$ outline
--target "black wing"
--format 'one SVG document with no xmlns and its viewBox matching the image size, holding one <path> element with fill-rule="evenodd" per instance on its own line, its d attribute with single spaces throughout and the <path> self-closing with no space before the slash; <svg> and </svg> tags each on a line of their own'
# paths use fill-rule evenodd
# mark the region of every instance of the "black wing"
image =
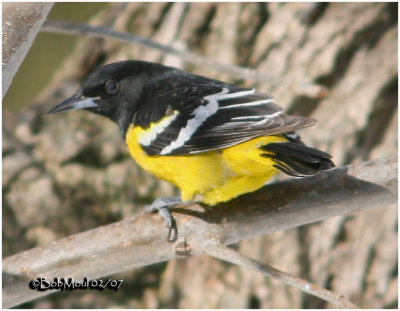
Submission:
<svg viewBox="0 0 400 311">
<path fill-rule="evenodd" d="M 136 115 L 143 119 L 134 119 L 134 123 L 145 127 L 156 121 L 163 120 L 144 136 L 139 138 L 140 143 L 148 155 L 178 155 L 200 153 L 232 146 L 257 137 L 290 132 L 315 124 L 315 120 L 311 118 L 290 116 L 283 113 L 281 107 L 273 103 L 273 97 L 256 93 L 254 89 L 239 88 L 226 83 L 179 71 L 158 79 L 146 86 L 145 96 L 140 100 L 141 108 Z"/>
</svg>

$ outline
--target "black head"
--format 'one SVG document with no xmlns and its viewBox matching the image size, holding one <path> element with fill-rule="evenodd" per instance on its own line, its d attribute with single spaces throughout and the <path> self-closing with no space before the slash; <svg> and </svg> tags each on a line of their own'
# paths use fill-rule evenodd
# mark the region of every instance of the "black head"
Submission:
<svg viewBox="0 0 400 311">
<path fill-rule="evenodd" d="M 124 61 L 110 64 L 104 66 L 92 73 L 84 79 L 79 88 L 72 96 L 50 110 L 47 114 L 53 114 L 78 109 L 84 109 L 97 114 L 107 117 L 118 124 L 122 133 L 124 133 L 132 120 L 135 108 L 137 104 L 142 91 L 143 86 L 147 79 L 155 73 L 162 71 L 168 68 L 158 64 L 139 61 Z"/>
</svg>

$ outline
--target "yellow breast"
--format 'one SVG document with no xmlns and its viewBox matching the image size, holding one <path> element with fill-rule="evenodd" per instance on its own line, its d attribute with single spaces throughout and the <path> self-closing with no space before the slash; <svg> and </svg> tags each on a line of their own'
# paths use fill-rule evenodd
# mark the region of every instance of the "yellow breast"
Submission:
<svg viewBox="0 0 400 311">
<path fill-rule="evenodd" d="M 130 126 L 126 134 L 126 142 L 131 155 L 139 165 L 156 176 L 172 183 L 181 189 L 181 196 L 183 201 L 191 200 L 195 195 L 201 195 L 204 203 L 212 205 L 229 200 L 241 194 L 254 191 L 264 185 L 278 170 L 272 167 L 273 163 L 270 159 L 260 156 L 260 146 L 274 141 L 286 141 L 282 136 L 269 136 L 257 138 L 238 145 L 221 150 L 214 151 L 191 155 L 177 156 L 148 156 L 140 146 L 139 139 L 142 135 L 147 135 L 151 129 L 145 130 L 139 127 Z"/>
</svg>

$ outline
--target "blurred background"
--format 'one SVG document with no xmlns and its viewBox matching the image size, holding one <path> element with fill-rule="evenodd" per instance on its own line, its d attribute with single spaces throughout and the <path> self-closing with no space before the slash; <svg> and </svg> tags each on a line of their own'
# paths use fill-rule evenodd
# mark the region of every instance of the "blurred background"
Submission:
<svg viewBox="0 0 400 311">
<path fill-rule="evenodd" d="M 80 111 L 47 117 L 42 116 L 47 110 L 72 94 L 85 76 L 102 64 L 128 59 L 153 61 L 181 68 L 194 73 L 248 87 L 255 86 L 258 91 L 273 95 L 288 113 L 315 117 L 319 125 L 300 131 L 305 142 L 330 153 L 338 166 L 397 155 L 398 43 L 398 9 L 396 3 L 56 3 L 47 19 L 88 23 L 134 34 L 224 63 L 252 68 L 270 78 L 265 83 L 242 79 L 206 66 L 197 66 L 183 62 L 180 58 L 146 47 L 121 43 L 115 40 L 40 33 L 15 78 L 3 102 L 3 257 L 74 234 L 114 222 L 133 215 L 157 197 L 176 195 L 178 191 L 167 183 L 156 179 L 139 168 L 129 156 L 116 126 L 106 119 Z M 397 308 L 398 271 L 397 266 L 397 206 L 384 208 L 332 219 L 242 242 L 236 246 L 240 251 L 271 265 L 346 296 L 353 302 L 364 308 Z M 23 308 L 330 308 L 329 304 L 254 272 L 204 256 L 199 256 L 155 265 L 111 276 L 124 281 L 119 292 L 63 292 L 24 304 Z M 306 92 L 310 82 L 326 87 L 330 94 Z"/>
</svg>

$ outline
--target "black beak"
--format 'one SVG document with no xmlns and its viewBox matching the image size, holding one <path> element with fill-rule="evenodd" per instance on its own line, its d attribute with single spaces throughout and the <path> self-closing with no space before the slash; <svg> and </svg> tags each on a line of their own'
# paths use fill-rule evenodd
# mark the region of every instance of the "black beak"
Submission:
<svg viewBox="0 0 400 311">
<path fill-rule="evenodd" d="M 58 113 L 67 111 L 72 110 L 87 108 L 93 108 L 98 107 L 98 105 L 95 101 L 101 98 L 99 97 L 92 97 L 94 98 L 79 96 L 73 95 L 47 112 L 45 115 Z"/>
</svg>

